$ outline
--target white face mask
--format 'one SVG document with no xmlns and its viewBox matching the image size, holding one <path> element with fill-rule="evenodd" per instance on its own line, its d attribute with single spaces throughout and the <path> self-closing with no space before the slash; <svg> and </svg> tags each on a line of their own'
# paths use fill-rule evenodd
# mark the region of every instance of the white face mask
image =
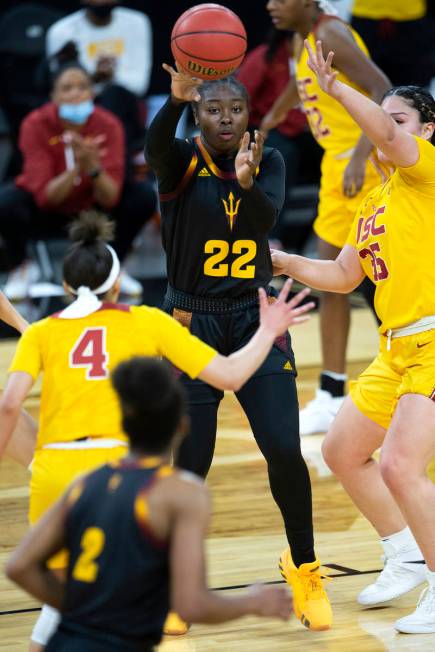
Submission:
<svg viewBox="0 0 435 652">
<path fill-rule="evenodd" d="M 68 103 L 61 103 L 59 106 L 59 117 L 62 119 L 75 124 L 82 125 L 88 120 L 94 109 L 94 105 L 91 99 L 76 104 Z"/>
</svg>

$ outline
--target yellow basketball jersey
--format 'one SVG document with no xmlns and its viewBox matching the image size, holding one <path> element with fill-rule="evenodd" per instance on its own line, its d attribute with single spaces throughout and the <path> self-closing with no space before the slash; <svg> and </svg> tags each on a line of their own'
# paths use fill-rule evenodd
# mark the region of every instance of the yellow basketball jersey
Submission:
<svg viewBox="0 0 435 652">
<path fill-rule="evenodd" d="M 118 400 L 110 381 L 110 374 L 117 364 L 136 355 L 163 356 L 192 377 L 196 377 L 216 355 L 216 351 L 198 339 L 168 315 L 155 308 L 130 306 L 118 304 L 104 304 L 99 310 L 83 318 L 73 319 L 63 319 L 57 314 L 32 324 L 24 333 L 19 342 L 9 372 L 26 372 L 36 379 L 39 373 L 43 372 L 38 440 L 38 448 L 48 443 L 69 441 L 88 436 L 126 438 L 122 431 Z"/>
<path fill-rule="evenodd" d="M 397 21 L 404 21 L 420 19 L 426 14 L 426 0 L 355 0 L 352 12 L 355 16 L 377 20 L 386 18 Z"/>
<path fill-rule="evenodd" d="M 389 329 L 400 328 L 426 316 L 435 315 L 435 266 L 434 262 L 435 240 L 435 148 L 430 142 L 416 137 L 419 150 L 419 159 L 415 165 L 405 168 L 397 168 L 388 181 L 369 192 L 358 209 L 347 243 L 357 248 L 363 269 L 376 285 L 375 306 L 378 315 L 382 322 L 379 332 L 384 333 Z"/>
<path fill-rule="evenodd" d="M 361 134 L 361 130 L 345 109 L 335 100 L 321 89 L 314 74 L 308 66 L 308 54 L 304 46 L 296 63 L 296 79 L 299 95 L 313 135 L 322 147 L 333 155 L 345 153 L 354 148 Z M 367 95 L 366 91 L 360 88 L 340 71 L 337 78 L 344 83 Z M 351 27 L 347 26 L 352 33 L 354 39 L 359 48 L 368 56 L 368 50 L 360 37 Z M 314 30 L 307 37 L 311 48 L 315 51 L 317 38 Z M 321 20 L 340 20 L 336 17 L 324 15 Z"/>
</svg>

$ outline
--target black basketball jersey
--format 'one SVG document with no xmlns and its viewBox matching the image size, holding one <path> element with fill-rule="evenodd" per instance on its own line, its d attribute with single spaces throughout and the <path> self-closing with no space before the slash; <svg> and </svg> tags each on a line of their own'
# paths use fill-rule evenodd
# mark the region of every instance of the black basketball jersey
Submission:
<svg viewBox="0 0 435 652">
<path fill-rule="evenodd" d="M 157 541 L 147 529 L 147 513 L 146 498 L 148 489 L 156 478 L 173 472 L 168 466 L 156 466 L 156 460 L 143 459 L 133 463 L 125 461 L 102 467 L 85 478 L 82 492 L 69 510 L 66 525 L 66 545 L 70 554 L 65 602 L 62 609 L 62 622 L 70 631 L 76 624 L 78 632 L 88 631 L 92 638 L 102 637 L 131 643 L 133 650 L 139 646 L 150 647 L 159 642 L 169 607 L 169 585 L 168 550 L 166 542 Z"/>
<path fill-rule="evenodd" d="M 174 138 L 175 128 L 182 109 L 169 101 L 161 110 L 148 131 L 146 155 L 158 178 L 162 220 L 163 242 L 167 255 L 167 271 L 169 284 L 176 289 L 193 295 L 219 297 L 238 297 L 261 286 L 265 287 L 273 277 L 268 238 L 268 233 L 275 221 L 284 202 L 285 168 L 281 154 L 275 149 L 265 148 L 253 187 L 245 191 L 237 181 L 234 164 L 235 154 L 230 158 L 218 157 L 213 159 L 199 138 L 184 141 Z"/>
</svg>

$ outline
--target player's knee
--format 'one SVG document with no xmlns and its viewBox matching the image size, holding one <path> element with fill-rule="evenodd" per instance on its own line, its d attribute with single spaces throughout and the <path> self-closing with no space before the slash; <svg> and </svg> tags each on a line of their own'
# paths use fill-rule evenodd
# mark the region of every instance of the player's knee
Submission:
<svg viewBox="0 0 435 652">
<path fill-rule="evenodd" d="M 40 615 L 33 629 L 31 636 L 31 641 L 45 647 L 49 640 L 56 630 L 60 620 L 60 613 L 55 609 L 47 605 L 43 605 Z"/>
<path fill-rule="evenodd" d="M 289 469 L 294 468 L 303 459 L 302 456 L 299 440 L 290 440 L 284 441 L 280 441 L 270 448 L 267 455 L 267 461 L 271 469 L 277 471 L 282 470 L 288 473 Z"/>
<path fill-rule="evenodd" d="M 391 492 L 397 495 L 405 491 L 409 490 L 409 484 L 411 480 L 409 472 L 410 469 L 407 458 L 408 457 L 393 449 L 381 454 L 380 465 L 380 470 L 382 478 Z"/>
<path fill-rule="evenodd" d="M 346 461 L 342 451 L 336 440 L 332 440 L 326 437 L 323 442 L 321 448 L 322 455 L 325 462 L 331 471 L 336 475 L 340 475 L 346 467 Z"/>
</svg>

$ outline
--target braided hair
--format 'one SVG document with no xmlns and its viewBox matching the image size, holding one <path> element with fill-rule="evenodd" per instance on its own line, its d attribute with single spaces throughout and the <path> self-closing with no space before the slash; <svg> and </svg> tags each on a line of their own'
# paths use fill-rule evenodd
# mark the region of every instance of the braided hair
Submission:
<svg viewBox="0 0 435 652">
<path fill-rule="evenodd" d="M 429 91 L 423 87 L 416 85 L 403 85 L 390 88 L 384 95 L 383 100 L 388 97 L 395 96 L 402 97 L 407 103 L 407 104 L 418 112 L 420 123 L 435 123 L 435 99 Z M 431 139 L 431 143 L 435 144 L 435 131 Z"/>
</svg>

